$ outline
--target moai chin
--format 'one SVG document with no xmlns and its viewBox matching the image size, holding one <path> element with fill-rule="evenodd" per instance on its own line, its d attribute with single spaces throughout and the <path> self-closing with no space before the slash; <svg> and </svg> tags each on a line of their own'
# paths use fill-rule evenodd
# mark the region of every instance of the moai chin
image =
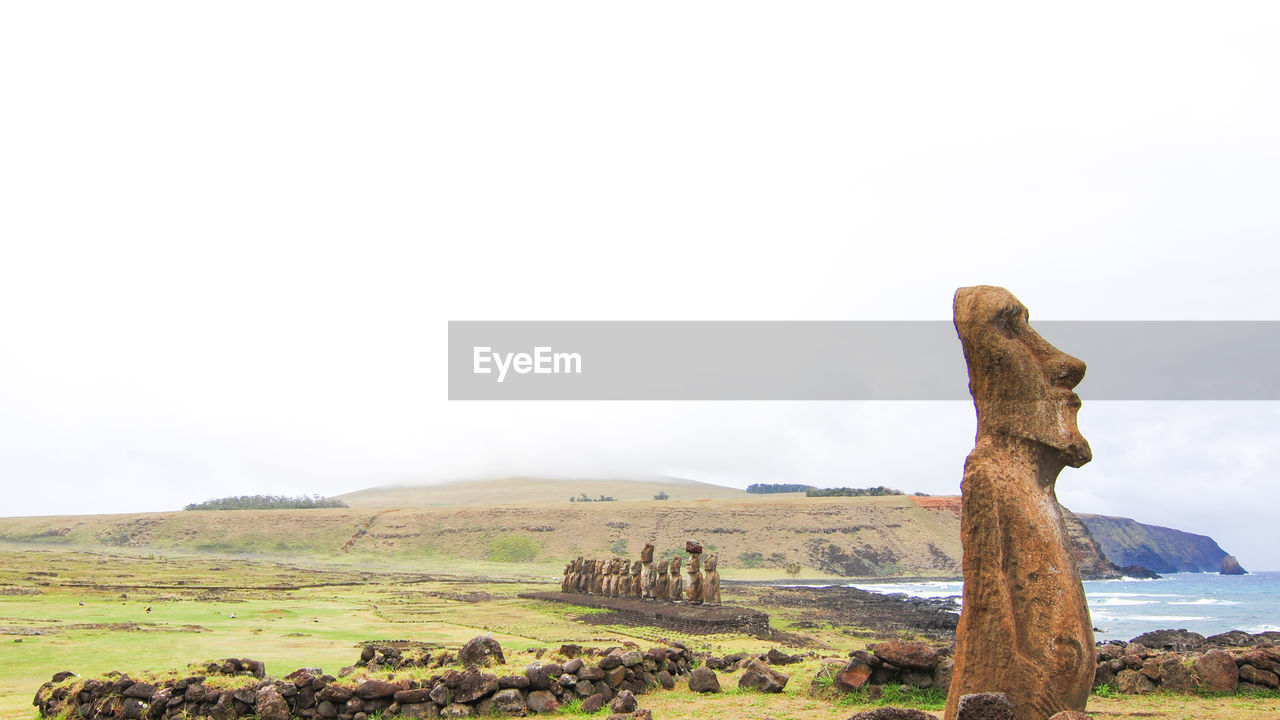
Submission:
<svg viewBox="0 0 1280 720">
<path fill-rule="evenodd" d="M 1085 363 L 1054 348 L 1028 326 L 1028 311 L 1010 292 L 995 286 L 960 288 L 954 298 L 954 323 L 963 346 L 977 417 L 976 445 L 966 460 L 962 485 L 963 609 L 957 632 L 954 672 L 945 713 L 946 720 L 956 720 L 959 698 L 968 693 L 995 692 L 1007 694 L 1020 720 L 1044 720 L 1063 710 L 1083 711 L 1095 674 L 1095 646 L 1087 603 L 1055 491 L 1056 477 L 1065 466 L 1079 467 L 1091 460 L 1091 451 L 1076 424 L 1080 400 L 1073 390 L 1085 373 Z"/>
<path fill-rule="evenodd" d="M 683 598 L 683 584 L 681 572 L 681 558 L 678 556 L 672 558 L 669 564 L 669 597 L 671 602 L 682 602 Z"/>
<path fill-rule="evenodd" d="M 702 594 L 704 604 L 715 605 L 721 605 L 720 577 L 717 569 L 718 559 L 715 554 L 708 554 L 706 557 L 706 568 Z"/>
<path fill-rule="evenodd" d="M 703 600 L 703 578 L 700 566 L 700 555 L 696 554 L 690 554 L 688 562 L 688 572 L 689 578 L 687 592 L 688 599 L 691 604 L 702 604 Z"/>
</svg>

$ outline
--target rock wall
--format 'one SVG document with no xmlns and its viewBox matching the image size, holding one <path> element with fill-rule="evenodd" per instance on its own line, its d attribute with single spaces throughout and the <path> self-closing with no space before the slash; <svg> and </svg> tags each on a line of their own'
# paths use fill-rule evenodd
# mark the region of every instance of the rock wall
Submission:
<svg viewBox="0 0 1280 720">
<path fill-rule="evenodd" d="M 800 658 L 773 650 L 764 654 L 718 658 L 705 653 L 695 655 L 678 643 L 641 650 L 615 647 L 599 649 L 564 644 L 549 662 L 528 664 L 523 673 L 498 676 L 482 668 L 505 664 L 501 648 L 493 639 L 482 635 L 455 652 L 372 644 L 365 646 L 355 664 L 334 677 L 314 668 L 299 669 L 281 679 L 267 677 L 262 662 L 244 659 L 228 659 L 191 667 L 199 673 L 163 682 L 152 682 L 114 673 L 103 679 L 81 679 L 69 672 L 58 673 L 38 690 L 33 703 L 45 719 L 64 715 L 87 720 L 103 719 L 148 720 L 255 717 L 259 720 L 366 720 L 370 716 L 416 718 L 507 716 L 553 713 L 577 698 L 581 712 L 591 714 L 608 706 L 611 720 L 652 720 L 648 711 L 638 708 L 636 697 L 655 689 L 673 689 L 677 678 L 688 676 L 700 664 L 719 691 L 718 680 L 708 666 L 729 670 L 744 669 L 739 688 L 776 693 L 786 686 L 788 676 L 771 667 L 798 662 Z M 457 662 L 466 669 L 446 669 L 423 680 L 395 676 L 396 669 L 433 668 Z M 210 680 L 215 676 L 229 676 L 234 679 Z"/>
<path fill-rule="evenodd" d="M 1150 694 L 1158 690 L 1179 693 L 1202 692 L 1234 693 L 1240 690 L 1273 690 L 1280 686 L 1280 645 L 1265 643 L 1253 647 L 1224 649 L 1207 644 L 1196 650 L 1179 652 L 1152 649 L 1139 642 L 1126 643 L 1108 643 L 1100 646 L 1094 684 L 1095 689 L 1105 685 L 1122 694 Z"/>
</svg>

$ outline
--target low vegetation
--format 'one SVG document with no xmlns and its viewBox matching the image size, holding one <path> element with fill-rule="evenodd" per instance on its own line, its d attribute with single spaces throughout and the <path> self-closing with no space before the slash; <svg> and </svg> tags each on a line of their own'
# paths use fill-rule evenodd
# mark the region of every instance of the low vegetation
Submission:
<svg viewBox="0 0 1280 720">
<path fill-rule="evenodd" d="M 267 495 L 253 495 L 251 496 L 236 496 L 213 499 L 186 505 L 183 509 L 187 511 L 228 510 L 312 509 L 325 508 L 344 508 L 349 507 L 341 500 L 314 495 L 310 496 L 302 495 L 296 497 Z"/>
<path fill-rule="evenodd" d="M 874 497 L 904 495 L 903 491 L 881 486 L 866 488 L 852 488 L 848 487 L 828 488 L 814 488 L 806 491 L 806 497 Z"/>
<path fill-rule="evenodd" d="M 792 493 L 803 492 L 816 488 L 810 485 L 796 484 L 766 483 L 757 483 L 747 486 L 746 493 L 757 494 Z"/>
</svg>

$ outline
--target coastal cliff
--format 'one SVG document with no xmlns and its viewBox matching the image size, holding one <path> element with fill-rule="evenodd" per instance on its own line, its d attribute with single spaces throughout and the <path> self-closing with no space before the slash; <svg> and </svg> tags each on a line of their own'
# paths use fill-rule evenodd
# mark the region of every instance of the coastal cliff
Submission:
<svg viewBox="0 0 1280 720">
<path fill-rule="evenodd" d="M 1169 528 L 1141 523 L 1129 518 L 1087 514 L 1081 514 L 1080 518 L 1107 557 L 1116 564 L 1122 566 L 1143 566 L 1159 573 L 1194 572 L 1220 572 L 1228 554 L 1210 537 Z"/>
</svg>

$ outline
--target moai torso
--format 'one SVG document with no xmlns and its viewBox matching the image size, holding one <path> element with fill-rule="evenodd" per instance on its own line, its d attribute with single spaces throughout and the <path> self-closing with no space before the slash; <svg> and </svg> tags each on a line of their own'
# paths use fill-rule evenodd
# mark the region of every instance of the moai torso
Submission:
<svg viewBox="0 0 1280 720">
<path fill-rule="evenodd" d="M 636 560 L 631 567 L 629 589 L 627 596 L 633 598 L 641 598 L 643 593 L 641 573 L 642 571 L 642 563 Z"/>
<path fill-rule="evenodd" d="M 646 544 L 641 556 L 642 569 L 641 572 L 641 579 L 642 591 L 641 596 L 645 599 L 654 599 L 657 576 L 653 561 L 654 546 L 651 544 Z"/>
<path fill-rule="evenodd" d="M 706 570 L 703 588 L 703 600 L 705 604 L 721 605 L 720 581 L 720 577 L 717 569 L 718 559 L 715 554 L 709 554 L 706 559 Z"/>
<path fill-rule="evenodd" d="M 669 589 L 670 600 L 673 602 L 681 602 L 683 599 L 683 583 L 681 573 L 681 561 L 679 556 L 672 558 L 669 567 L 669 576 L 670 580 Z"/>
<path fill-rule="evenodd" d="M 655 584 L 654 595 L 655 599 L 661 602 L 669 600 L 669 581 L 668 566 L 665 562 L 659 561 L 656 565 L 656 571 L 657 575 Z"/>
<path fill-rule="evenodd" d="M 689 556 L 688 567 L 688 586 L 686 592 L 689 602 L 693 604 L 701 604 L 703 601 L 703 578 L 700 566 L 700 556 L 695 554 Z"/>
</svg>

